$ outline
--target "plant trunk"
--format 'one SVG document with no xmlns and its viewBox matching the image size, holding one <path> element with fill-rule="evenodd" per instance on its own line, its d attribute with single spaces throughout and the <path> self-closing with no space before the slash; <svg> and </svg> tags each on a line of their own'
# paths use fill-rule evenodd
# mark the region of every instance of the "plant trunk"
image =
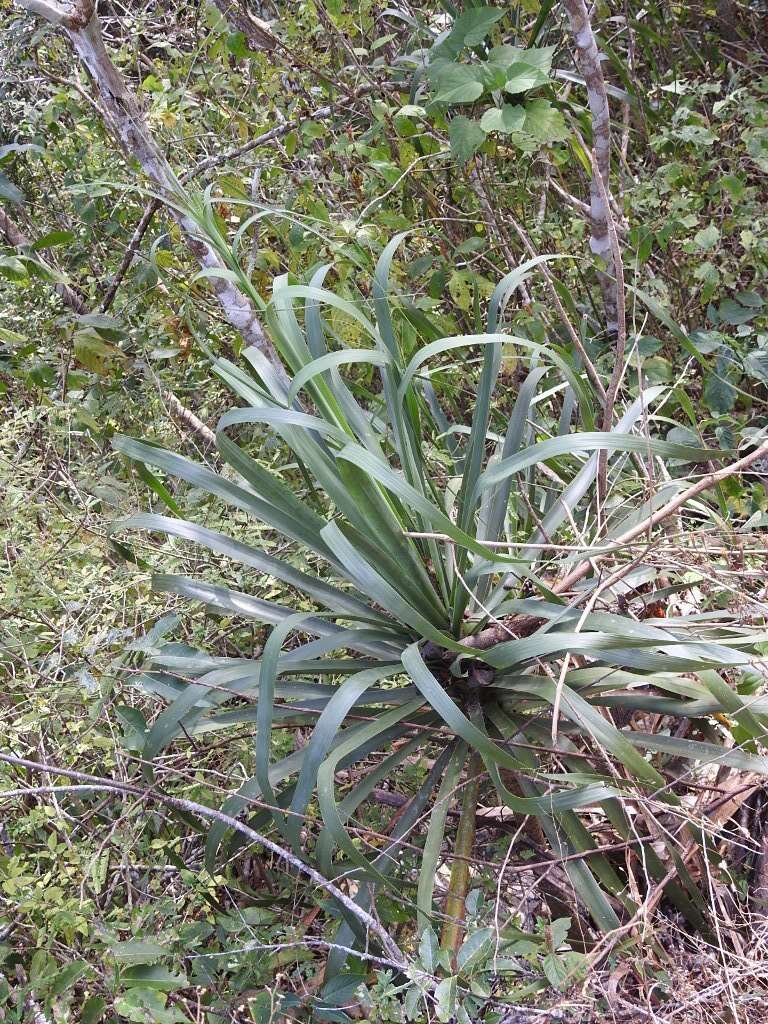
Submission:
<svg viewBox="0 0 768 1024">
<path fill-rule="evenodd" d="M 481 777 L 484 770 L 482 757 L 475 751 L 469 760 L 467 781 L 464 790 L 461 813 L 457 829 L 454 852 L 459 859 L 455 859 L 452 866 L 449 890 L 444 907 L 446 918 L 443 925 L 441 937 L 441 948 L 449 950 L 453 963 L 463 938 L 466 909 L 466 898 L 470 883 L 469 860 L 473 854 L 476 831 L 476 817 Z"/>
</svg>

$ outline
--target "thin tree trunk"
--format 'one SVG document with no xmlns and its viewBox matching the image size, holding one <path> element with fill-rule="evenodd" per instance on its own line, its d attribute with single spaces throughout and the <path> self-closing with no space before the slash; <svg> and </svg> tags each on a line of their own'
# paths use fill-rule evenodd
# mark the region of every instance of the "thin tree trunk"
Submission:
<svg viewBox="0 0 768 1024">
<path fill-rule="evenodd" d="M 480 782 L 484 769 L 482 758 L 478 753 L 473 753 L 469 761 L 460 817 L 457 829 L 455 843 L 455 853 L 457 858 L 453 861 L 448 893 L 445 900 L 444 911 L 445 916 L 441 936 L 440 948 L 448 950 L 453 962 L 461 945 L 465 930 L 466 902 L 470 882 L 469 859 L 473 855 L 476 831 L 476 821 L 480 787 Z"/>
<path fill-rule="evenodd" d="M 29 11 L 40 14 L 52 23 L 65 29 L 75 50 L 97 87 L 105 123 L 118 140 L 125 152 L 139 164 L 166 201 L 170 212 L 183 231 L 189 248 L 204 270 L 218 272 L 226 269 L 222 260 L 206 241 L 202 239 L 192 218 L 178 211 L 174 201 L 182 192 L 181 186 L 170 165 L 149 131 L 142 111 L 135 97 L 111 60 L 105 48 L 93 0 L 82 0 L 68 11 L 52 0 L 18 0 L 20 6 Z M 246 342 L 265 354 L 283 382 L 287 382 L 288 376 L 249 299 L 231 281 L 213 275 L 208 279 L 230 324 L 238 330 Z"/>
<path fill-rule="evenodd" d="M 593 170 L 590 192 L 591 251 L 604 262 L 605 270 L 598 273 L 608 332 L 614 334 L 617 330 L 617 283 L 608 222 L 612 219 L 610 207 L 604 196 L 610 197 L 610 163 L 611 131 L 608 98 L 598 50 L 587 9 L 584 0 L 563 0 L 576 48 L 577 67 L 585 80 L 592 121 L 593 149 L 605 189 L 600 189 Z"/>
</svg>

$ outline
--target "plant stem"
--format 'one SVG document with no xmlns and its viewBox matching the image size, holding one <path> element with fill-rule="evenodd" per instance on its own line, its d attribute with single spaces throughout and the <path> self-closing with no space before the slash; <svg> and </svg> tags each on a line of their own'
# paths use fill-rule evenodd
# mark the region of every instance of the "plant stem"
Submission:
<svg viewBox="0 0 768 1024">
<path fill-rule="evenodd" d="M 445 901 L 444 912 L 446 916 L 441 935 L 441 948 L 449 950 L 453 961 L 461 944 L 464 932 L 465 904 L 470 879 L 468 859 L 458 859 L 453 861 L 448 895 Z M 476 751 L 469 759 L 467 782 L 464 791 L 461 812 L 456 834 L 454 854 L 461 858 L 471 858 L 474 847 L 476 830 L 476 815 L 479 796 L 480 781 L 484 768 L 481 756 Z"/>
</svg>

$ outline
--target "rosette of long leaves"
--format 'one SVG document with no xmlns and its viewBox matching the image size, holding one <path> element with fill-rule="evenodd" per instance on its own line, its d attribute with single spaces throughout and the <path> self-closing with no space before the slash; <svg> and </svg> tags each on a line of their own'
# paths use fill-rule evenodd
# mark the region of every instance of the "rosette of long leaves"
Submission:
<svg viewBox="0 0 768 1024">
<path fill-rule="evenodd" d="M 250 544 L 176 516 L 139 513 L 118 525 L 120 529 L 152 531 L 199 545 L 252 571 L 252 593 L 178 575 L 155 575 L 154 587 L 270 627 L 260 656 L 223 659 L 173 643 L 157 644 L 140 684 L 166 702 L 147 734 L 143 754 L 149 762 L 180 737 L 252 721 L 256 731 L 253 774 L 223 805 L 228 814 L 253 814 L 329 877 L 355 878 L 360 906 L 369 906 L 379 886 L 408 898 L 409 867 L 420 867 L 416 898 L 420 929 L 439 918 L 434 874 L 445 843 L 449 807 L 473 781 L 516 814 L 533 816 L 563 867 L 595 929 L 613 930 L 636 909 L 621 859 L 599 853 L 581 812 L 600 813 L 621 841 L 642 841 L 635 812 L 681 814 L 676 792 L 662 769 L 666 757 L 730 764 L 766 774 L 768 761 L 712 743 L 617 728 L 609 712 L 618 709 L 700 719 L 724 711 L 755 736 L 764 731 L 762 703 L 747 705 L 719 673 L 748 665 L 759 638 L 693 618 L 651 624 L 558 598 L 546 582 L 584 554 L 571 550 L 590 533 L 598 453 L 607 452 L 616 504 L 598 544 L 604 544 L 657 499 L 644 499 L 632 458 L 635 454 L 694 465 L 717 454 L 661 440 L 648 431 L 661 388 L 641 393 L 609 433 L 595 430 L 596 402 L 567 350 L 498 332 L 505 301 L 538 259 L 507 275 L 490 299 L 486 333 L 430 340 L 413 350 L 413 324 L 429 323 L 421 312 L 405 309 L 389 292 L 390 265 L 401 238 L 395 238 L 378 260 L 370 302 L 351 302 L 324 287 L 325 267 L 303 285 L 279 277 L 266 311 L 270 333 L 289 372 L 289 385 L 255 349 L 246 350 L 242 366 L 217 358 L 212 367 L 239 401 L 217 424 L 219 471 L 141 440 L 120 436 L 114 446 L 131 459 L 207 493 L 259 524 L 261 545 Z M 367 852 L 350 825 L 380 783 L 421 757 L 429 767 L 383 846 Z M 659 830 L 655 845 L 642 844 L 645 876 L 666 883 L 668 896 L 694 926 L 704 927 L 707 906 L 675 836 Z M 470 358 L 479 362 L 475 395 L 468 411 L 441 393 L 433 379 L 474 378 L 461 368 Z M 303 748 L 273 761 L 272 729 L 288 724 L 312 728 Z M 254 430 L 280 439 L 287 471 L 278 475 L 261 462 L 250 439 Z M 502 356 L 511 351 L 528 370 L 514 397 L 501 382 Z M 488 626 L 524 618 L 528 628 L 490 647 L 480 641 Z M 356 323 L 365 342 L 349 349 L 332 330 L 332 310 Z M 208 864 L 214 865 L 227 833 L 214 825 L 207 840 Z M 339 946 L 365 940 L 355 919 L 342 921 Z M 286 587 L 283 603 L 258 596 L 275 579 Z M 362 365 L 373 378 L 364 391 L 352 382 Z M 686 834 L 707 849 L 706 828 L 690 827 Z M 227 257 L 242 289 L 250 287 L 231 252 Z M 570 542 L 547 554 L 546 577 L 541 572 L 545 550 L 559 538 Z M 600 585 L 595 577 L 584 584 L 582 602 Z M 346 954 L 336 950 L 328 969 L 338 968 Z M 602 755 L 584 762 L 582 750 Z"/>
</svg>

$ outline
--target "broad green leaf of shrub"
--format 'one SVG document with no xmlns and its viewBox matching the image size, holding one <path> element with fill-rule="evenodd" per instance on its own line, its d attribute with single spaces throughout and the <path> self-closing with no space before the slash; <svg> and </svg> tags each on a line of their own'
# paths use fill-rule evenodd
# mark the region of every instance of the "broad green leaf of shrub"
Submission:
<svg viewBox="0 0 768 1024">
<path fill-rule="evenodd" d="M 14 256 L 0 256 L 0 276 L 16 282 L 26 281 L 28 278 L 28 271 L 27 267 L 23 261 Z"/>
<path fill-rule="evenodd" d="M 541 73 L 546 77 L 550 73 L 555 46 L 539 47 L 524 49 L 508 44 L 492 47 L 487 60 L 508 70 L 521 63 Z"/>
<path fill-rule="evenodd" d="M 427 73 L 435 91 L 434 102 L 459 105 L 473 102 L 481 96 L 484 90 L 481 69 L 448 61 L 440 61 L 430 66 Z"/>
<path fill-rule="evenodd" d="M 548 144 L 568 138 L 568 132 L 563 115 L 547 99 L 539 98 L 528 102 L 525 107 L 526 115 L 523 132 L 542 144 Z"/>
<path fill-rule="evenodd" d="M 442 980 L 436 987 L 434 992 L 435 1002 L 435 1008 L 437 1019 L 445 1024 L 450 1021 L 456 1012 L 457 990 L 457 977 L 451 976 Z"/>
<path fill-rule="evenodd" d="M 717 309 L 717 318 L 722 322 L 732 326 L 739 326 L 752 320 L 759 314 L 760 310 L 752 306 L 745 305 L 742 301 L 738 301 L 734 299 L 727 298 L 721 302 Z"/>
<path fill-rule="evenodd" d="M 507 79 L 503 89 L 510 94 L 518 94 L 548 83 L 548 75 L 544 72 L 523 60 L 512 65 L 507 71 Z"/>
<path fill-rule="evenodd" d="M 182 974 L 175 974 L 166 967 L 159 965 L 140 964 L 128 968 L 121 972 L 121 982 L 127 987 L 138 987 L 170 992 L 187 987 L 189 983 L 187 977 Z"/>
<path fill-rule="evenodd" d="M 135 965 L 142 965 L 153 964 L 167 953 L 164 948 L 155 942 L 138 940 L 128 940 L 121 942 L 116 942 L 111 945 L 111 953 L 118 962 Z"/>
<path fill-rule="evenodd" d="M 136 1024 L 183 1024 L 188 1018 L 181 1008 L 173 1004 L 167 1006 L 167 996 L 153 989 L 136 987 L 128 989 L 124 996 L 115 999 L 115 1009 L 121 1017 Z"/>
<path fill-rule="evenodd" d="M 751 377 L 760 381 L 765 384 L 768 384 L 768 350 L 763 349 L 759 349 L 748 354 L 745 360 L 744 365 L 746 373 Z"/>
<path fill-rule="evenodd" d="M 433 55 L 443 57 L 454 57 L 464 48 L 477 46 L 483 42 L 493 27 L 504 15 L 504 10 L 487 6 L 483 6 L 468 9 L 457 17 L 447 37 L 435 46 L 432 51 Z"/>
<path fill-rule="evenodd" d="M 716 225 L 710 223 L 708 226 L 696 232 L 694 236 L 694 242 L 697 247 L 702 250 L 710 250 L 716 246 L 720 238 L 720 232 Z"/>
<path fill-rule="evenodd" d="M 486 132 L 495 131 L 504 134 L 512 134 L 522 131 L 526 120 L 526 111 L 524 107 L 519 105 L 504 104 L 501 108 L 494 107 L 485 112 L 480 122 L 482 129 Z"/>
<path fill-rule="evenodd" d="M 457 116 L 451 120 L 448 131 L 452 153 L 461 164 L 466 163 L 482 145 L 486 138 L 486 133 L 480 123 L 463 116 Z"/>
<path fill-rule="evenodd" d="M 101 337 L 95 328 L 88 327 L 76 332 L 73 339 L 73 350 L 76 360 L 86 369 L 101 375 L 108 374 L 115 362 L 123 359 L 124 355 L 121 350 Z"/>
<path fill-rule="evenodd" d="M 729 382 L 727 378 L 719 374 L 716 368 L 715 372 L 709 373 L 706 378 L 703 397 L 705 405 L 713 414 L 722 415 L 731 411 L 735 405 L 737 394 L 736 388 Z"/>
<path fill-rule="evenodd" d="M 24 193 L 15 185 L 10 181 L 6 175 L 0 172 L 0 199 L 4 199 L 17 204 L 22 204 L 25 200 Z"/>
</svg>

